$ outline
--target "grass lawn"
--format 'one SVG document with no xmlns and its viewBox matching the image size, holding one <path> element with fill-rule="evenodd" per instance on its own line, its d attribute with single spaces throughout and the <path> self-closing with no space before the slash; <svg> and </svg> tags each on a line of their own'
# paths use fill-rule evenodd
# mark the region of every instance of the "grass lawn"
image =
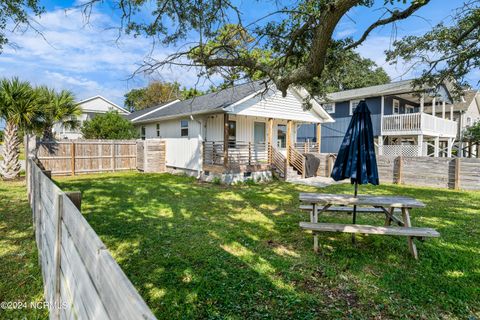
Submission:
<svg viewBox="0 0 480 320">
<path fill-rule="evenodd" d="M 0 181 L 0 302 L 18 302 L 27 303 L 43 301 L 43 292 L 42 279 L 38 262 L 37 251 L 33 234 L 31 213 L 26 196 L 25 181 L 5 182 Z M 0 309 L 0 319 L 45 319 L 49 316 L 45 310 L 28 308 L 24 308 L 16 310 L 11 310 Z"/>
<path fill-rule="evenodd" d="M 322 189 L 279 182 L 263 185 L 243 185 L 230 187 L 200 183 L 191 178 L 166 174 L 123 173 L 70 177 L 56 180 L 64 190 L 81 190 L 84 197 L 81 210 L 159 319 L 190 318 L 222 318 L 232 319 L 255 318 L 283 319 L 354 318 L 382 319 L 401 318 L 437 319 L 442 318 L 474 319 L 480 317 L 480 193 L 388 185 L 360 187 L 360 193 L 411 196 L 424 202 L 428 208 L 411 210 L 413 226 L 435 227 L 443 237 L 417 244 L 420 261 L 411 259 L 405 237 L 357 236 L 357 245 L 353 247 L 348 234 L 320 234 L 321 254 L 313 254 L 312 236 L 298 227 L 298 222 L 307 220 L 307 214 L 299 210 L 298 192 L 304 191 L 338 193 L 353 193 L 351 185 L 337 185 Z M 359 223 L 383 225 L 383 217 L 371 214 L 359 216 Z M 347 215 L 329 214 L 325 221 L 349 222 L 351 217 Z"/>
</svg>

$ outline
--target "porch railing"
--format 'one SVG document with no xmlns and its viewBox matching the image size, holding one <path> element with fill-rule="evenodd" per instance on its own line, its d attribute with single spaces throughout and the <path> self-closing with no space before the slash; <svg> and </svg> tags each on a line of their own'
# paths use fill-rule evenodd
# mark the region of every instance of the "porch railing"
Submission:
<svg viewBox="0 0 480 320">
<path fill-rule="evenodd" d="M 285 179 L 287 174 L 287 161 L 285 157 L 282 153 L 278 151 L 278 149 L 270 145 L 269 146 L 269 152 L 268 159 L 269 157 L 269 162 L 273 168 L 277 171 L 280 176 L 281 177 Z"/>
<path fill-rule="evenodd" d="M 287 152 L 288 152 L 288 158 L 291 166 L 294 167 L 301 175 L 303 179 L 305 176 L 305 163 L 306 161 L 305 156 L 298 152 L 295 148 L 291 147 L 290 147 Z"/>
<path fill-rule="evenodd" d="M 386 134 L 390 133 L 409 134 L 421 134 L 425 132 L 431 132 L 441 134 L 443 135 L 456 136 L 457 132 L 457 122 L 451 120 L 445 119 L 424 113 L 413 113 L 409 114 L 400 114 L 383 116 L 382 133 Z"/>
<path fill-rule="evenodd" d="M 247 165 L 268 164 L 268 147 L 266 143 L 259 143 L 241 142 L 238 141 L 234 142 L 229 142 L 228 147 L 228 165 Z M 224 143 L 221 141 L 205 141 L 203 144 L 204 163 L 214 165 L 224 165 L 224 159 L 225 155 L 224 150 Z"/>
<path fill-rule="evenodd" d="M 307 141 L 305 142 L 296 142 L 295 144 L 295 148 L 298 152 L 303 153 L 319 153 L 318 144 L 315 142 Z"/>
</svg>

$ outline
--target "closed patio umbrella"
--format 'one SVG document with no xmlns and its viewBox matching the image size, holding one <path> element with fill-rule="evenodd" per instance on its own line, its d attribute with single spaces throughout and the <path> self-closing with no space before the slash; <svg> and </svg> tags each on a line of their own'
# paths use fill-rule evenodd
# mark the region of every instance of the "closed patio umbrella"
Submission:
<svg viewBox="0 0 480 320">
<path fill-rule="evenodd" d="M 361 101 L 356 108 L 353 115 L 339 150 L 332 172 L 331 177 L 336 181 L 350 179 L 351 183 L 355 185 L 354 196 L 357 197 L 358 188 L 358 184 L 368 184 L 379 185 L 379 179 L 375 152 L 372 123 L 369 109 L 365 101 Z M 356 205 L 354 205 L 353 212 L 353 224 L 356 224 Z M 352 241 L 355 241 L 354 235 L 352 235 Z"/>
</svg>

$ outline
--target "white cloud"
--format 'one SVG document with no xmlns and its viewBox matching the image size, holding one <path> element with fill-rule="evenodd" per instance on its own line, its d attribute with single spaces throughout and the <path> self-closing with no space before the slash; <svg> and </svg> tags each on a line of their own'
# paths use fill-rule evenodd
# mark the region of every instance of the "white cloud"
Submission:
<svg viewBox="0 0 480 320">
<path fill-rule="evenodd" d="M 118 31 L 112 28 L 115 24 L 111 17 L 102 13 L 92 13 L 87 25 L 81 10 L 63 10 L 59 9 L 45 13 L 38 22 L 38 28 L 42 33 L 43 37 L 30 29 L 23 33 L 10 34 L 9 38 L 18 48 L 6 47 L 0 58 L 0 69 L 6 69 L 2 76 L 18 76 L 35 84 L 47 84 L 59 89 L 64 88 L 74 91 L 78 97 L 85 98 L 89 95 L 102 94 L 118 103 L 123 103 L 123 94 L 131 88 L 146 84 L 146 79 L 140 76 L 133 79 L 129 78 L 142 63 L 152 48 L 150 40 L 140 37 L 136 38 L 125 35 L 118 39 Z M 196 71 L 177 68 L 166 68 L 158 72 L 157 77 L 167 81 L 177 81 L 186 86 L 194 86 L 197 81 Z M 171 53 L 172 49 L 157 47 L 154 52 L 156 58 L 160 59 Z"/>
</svg>

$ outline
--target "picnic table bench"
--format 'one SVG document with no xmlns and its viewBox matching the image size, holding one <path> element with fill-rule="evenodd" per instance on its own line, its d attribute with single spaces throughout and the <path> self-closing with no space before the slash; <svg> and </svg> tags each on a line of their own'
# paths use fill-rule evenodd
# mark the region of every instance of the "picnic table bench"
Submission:
<svg viewBox="0 0 480 320">
<path fill-rule="evenodd" d="M 300 227 L 307 230 L 311 230 L 314 234 L 314 250 L 318 253 L 318 232 L 337 232 L 369 234 L 403 236 L 407 236 L 407 242 L 411 253 L 415 259 L 419 259 L 415 243 L 413 242 L 414 238 L 423 239 L 427 237 L 439 237 L 440 235 L 435 229 L 412 227 L 411 223 L 409 210 L 413 208 L 422 208 L 426 206 L 423 203 L 413 198 L 396 196 L 376 196 L 360 195 L 356 197 L 349 195 L 306 193 L 300 193 L 301 209 L 310 211 L 310 222 L 300 222 Z M 357 213 L 380 213 L 385 215 L 384 226 L 377 226 L 354 224 L 320 223 L 318 221 L 319 214 L 323 212 L 345 212 L 349 213 L 353 212 L 352 206 L 357 206 Z M 398 227 L 391 227 L 392 222 L 397 223 Z M 395 213 L 401 212 L 402 218 L 398 217 Z"/>
</svg>

